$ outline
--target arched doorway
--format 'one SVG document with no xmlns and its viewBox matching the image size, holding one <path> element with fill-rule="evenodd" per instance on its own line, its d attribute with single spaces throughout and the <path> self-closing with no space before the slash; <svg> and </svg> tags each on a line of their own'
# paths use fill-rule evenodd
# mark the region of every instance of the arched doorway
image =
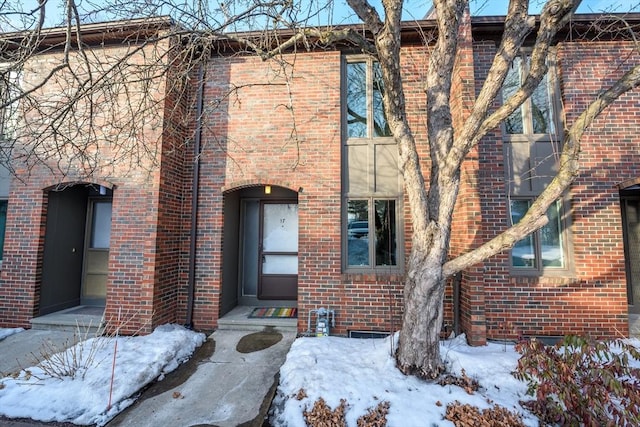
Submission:
<svg viewBox="0 0 640 427">
<path fill-rule="evenodd" d="M 297 301 L 298 263 L 298 198 L 296 192 L 277 186 L 262 185 L 229 192 L 225 194 L 225 207 L 223 261 L 223 291 L 221 313 L 223 315 L 237 305 L 258 305 L 266 301 L 281 306 L 295 306 Z"/>
<path fill-rule="evenodd" d="M 106 296 L 111 220 L 112 191 L 99 185 L 85 184 L 70 184 L 47 190 L 47 205 L 39 305 L 38 315 L 43 315 L 82 305 L 104 307 Z"/>
</svg>

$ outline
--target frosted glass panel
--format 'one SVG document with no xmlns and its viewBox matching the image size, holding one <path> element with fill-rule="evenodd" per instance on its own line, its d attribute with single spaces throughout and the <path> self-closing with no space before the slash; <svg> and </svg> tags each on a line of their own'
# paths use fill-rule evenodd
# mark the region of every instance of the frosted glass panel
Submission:
<svg viewBox="0 0 640 427">
<path fill-rule="evenodd" d="M 264 255 L 263 258 L 262 274 L 298 274 L 298 257 L 295 255 Z"/>
<path fill-rule="evenodd" d="M 109 248 L 112 210 L 112 202 L 95 202 L 93 206 L 93 214 L 91 232 L 91 237 L 90 248 L 105 249 Z"/>
<path fill-rule="evenodd" d="M 258 274 L 258 256 L 259 238 L 258 227 L 259 223 L 260 205 L 259 201 L 247 200 L 244 205 L 245 206 L 243 226 L 243 292 L 243 296 L 254 296 L 257 294 Z"/>
<path fill-rule="evenodd" d="M 298 248 L 298 204 L 264 204 L 264 211 L 263 248 L 263 251 L 270 252 L 297 252 Z"/>
</svg>

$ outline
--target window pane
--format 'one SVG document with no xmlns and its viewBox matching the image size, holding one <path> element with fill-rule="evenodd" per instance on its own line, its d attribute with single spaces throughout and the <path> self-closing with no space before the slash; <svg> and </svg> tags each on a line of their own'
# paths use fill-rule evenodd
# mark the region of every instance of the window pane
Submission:
<svg viewBox="0 0 640 427">
<path fill-rule="evenodd" d="M 3 69 L 0 66 L 0 104 L 3 104 L 13 98 L 14 100 L 19 94 L 18 88 L 19 82 L 19 75 L 17 71 L 13 70 Z M 18 104 L 17 101 L 8 105 L 4 108 L 0 110 L 0 140 L 11 139 L 15 130 L 17 117 L 16 116 Z"/>
<path fill-rule="evenodd" d="M 395 204 L 395 200 L 375 200 L 375 218 L 376 240 L 376 266 L 396 266 L 396 235 Z"/>
<path fill-rule="evenodd" d="M 542 263 L 543 267 L 564 267 L 563 246 L 561 230 L 561 201 L 556 201 L 547 211 L 549 222 L 539 231 L 540 235 Z"/>
<path fill-rule="evenodd" d="M 269 252 L 298 252 L 298 203 L 291 204 L 264 204 L 264 211 L 263 234 L 263 250 Z"/>
<path fill-rule="evenodd" d="M 532 234 L 516 243 L 512 249 L 512 266 L 518 268 L 532 268 L 536 267 L 534 241 Z M 529 200 L 512 200 L 510 204 L 512 225 L 519 222 L 529 208 Z"/>
<path fill-rule="evenodd" d="M 357 63 L 347 63 L 347 131 L 348 137 L 358 137 L 362 138 L 367 137 L 367 108 L 366 85 L 366 63 L 361 62 Z"/>
<path fill-rule="evenodd" d="M 93 206 L 93 214 L 91 228 L 91 232 L 90 247 L 93 248 L 104 249 L 109 248 L 111 224 L 112 206 L 112 202 L 96 202 Z"/>
<path fill-rule="evenodd" d="M 0 260 L 4 259 L 3 258 L 3 252 L 5 233 L 6 225 L 7 207 L 8 203 L 7 200 L 0 200 Z"/>
<path fill-rule="evenodd" d="M 375 61 L 374 65 L 373 88 L 373 113 L 374 123 L 373 136 L 380 137 L 392 136 L 386 117 L 383 104 L 382 95 L 384 86 L 379 63 Z"/>
<path fill-rule="evenodd" d="M 347 206 L 348 217 L 347 234 L 347 262 L 349 266 L 366 266 L 370 265 L 369 258 L 369 238 L 368 209 L 368 200 L 349 200 Z"/>
<path fill-rule="evenodd" d="M 506 76 L 502 89 L 503 99 L 505 101 L 518 90 L 521 84 L 521 74 L 522 62 L 521 58 L 516 57 Z M 505 126 L 507 134 L 520 134 L 524 132 L 523 121 L 522 106 L 514 111 L 505 121 Z"/>
<path fill-rule="evenodd" d="M 553 107 L 549 91 L 550 87 L 548 76 L 546 74 L 538 86 L 534 91 L 531 97 L 531 110 L 533 125 L 533 132 L 540 134 L 554 134 L 555 130 L 552 118 L 553 116 Z"/>
<path fill-rule="evenodd" d="M 262 272 L 264 274 L 298 274 L 298 255 L 263 255 Z"/>
</svg>

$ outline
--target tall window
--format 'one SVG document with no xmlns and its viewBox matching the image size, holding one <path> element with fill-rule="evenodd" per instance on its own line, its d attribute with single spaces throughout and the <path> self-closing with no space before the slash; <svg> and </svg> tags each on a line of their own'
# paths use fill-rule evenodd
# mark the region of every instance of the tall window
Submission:
<svg viewBox="0 0 640 427">
<path fill-rule="evenodd" d="M 505 163 L 509 194 L 510 219 L 513 224 L 517 223 L 524 215 L 533 201 L 551 181 L 557 172 L 561 137 L 558 133 L 559 126 L 558 122 L 554 57 L 550 55 L 548 62 L 549 70 L 530 98 L 504 122 L 505 145 Z M 561 200 L 551 205 L 547 213 L 549 221 L 546 226 L 518 242 L 511 251 L 511 265 L 513 273 L 532 274 L 544 274 L 566 270 L 568 266 L 567 249 L 567 232 L 568 224 L 566 203 Z M 528 54 L 524 53 L 515 59 L 507 75 L 503 88 L 503 99 L 508 99 L 520 86 L 528 72 L 530 60 Z"/>
<path fill-rule="evenodd" d="M 10 68 L 9 64 L 0 63 L 0 143 L 13 138 L 13 133 L 15 128 L 15 124 L 17 107 L 17 102 L 6 105 L 8 101 L 16 96 L 18 92 L 18 72 Z"/>
<path fill-rule="evenodd" d="M 397 148 L 386 119 L 382 102 L 383 84 L 378 63 L 367 57 L 358 56 L 344 58 L 343 104 L 344 131 L 343 144 L 343 208 L 344 264 L 348 270 L 370 270 L 396 268 L 399 264 L 399 235 L 398 214 L 401 202 L 402 188 L 398 165 Z"/>
<path fill-rule="evenodd" d="M 16 124 L 17 101 L 8 105 L 8 101 L 16 96 L 18 92 L 18 72 L 10 68 L 10 64 L 0 63 L 0 266 L 2 262 L 7 213 L 10 173 L 5 167 L 7 165 L 9 149 L 12 143 L 6 143 L 13 138 Z"/>
<path fill-rule="evenodd" d="M 8 200 L 0 200 L 0 266 L 3 258 L 3 253 L 5 234 L 6 224 Z"/>
</svg>

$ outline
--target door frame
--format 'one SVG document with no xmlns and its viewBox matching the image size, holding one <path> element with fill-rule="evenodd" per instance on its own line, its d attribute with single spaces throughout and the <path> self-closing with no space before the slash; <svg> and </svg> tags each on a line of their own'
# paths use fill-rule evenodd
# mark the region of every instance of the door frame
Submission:
<svg viewBox="0 0 640 427">
<path fill-rule="evenodd" d="M 630 201 L 634 201 L 638 202 L 638 207 L 640 210 L 640 189 L 634 189 L 621 190 L 620 200 L 622 221 L 623 240 L 624 258 L 627 289 L 627 296 L 629 308 L 629 313 L 640 314 L 640 295 L 634 295 L 634 283 L 632 269 L 631 267 L 634 260 L 631 259 L 630 250 L 629 221 L 627 213 L 627 203 Z"/>
<path fill-rule="evenodd" d="M 110 202 L 113 209 L 113 196 L 89 196 L 87 202 L 87 209 L 85 229 L 85 241 L 83 253 L 83 266 L 81 282 L 80 299 L 81 305 L 98 306 L 105 306 L 106 302 L 106 289 L 104 297 L 100 297 L 86 296 L 85 294 L 87 283 L 87 275 L 92 274 L 89 270 L 88 264 L 91 253 L 106 253 L 107 263 L 104 274 L 108 276 L 109 251 L 110 251 L 111 241 L 108 248 L 91 248 L 91 237 L 93 222 L 93 212 L 97 203 Z"/>
</svg>

